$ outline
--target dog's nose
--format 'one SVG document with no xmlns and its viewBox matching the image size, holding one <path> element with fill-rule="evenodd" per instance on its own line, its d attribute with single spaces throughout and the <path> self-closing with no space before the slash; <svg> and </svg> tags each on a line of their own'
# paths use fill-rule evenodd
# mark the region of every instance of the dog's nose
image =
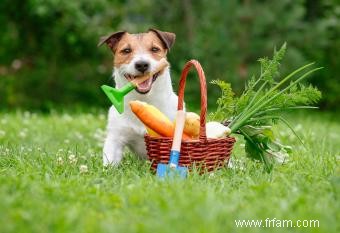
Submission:
<svg viewBox="0 0 340 233">
<path fill-rule="evenodd" d="M 136 62 L 135 65 L 135 69 L 143 73 L 147 70 L 148 70 L 150 65 L 148 62 L 142 61 L 138 61 L 140 62 Z"/>
</svg>

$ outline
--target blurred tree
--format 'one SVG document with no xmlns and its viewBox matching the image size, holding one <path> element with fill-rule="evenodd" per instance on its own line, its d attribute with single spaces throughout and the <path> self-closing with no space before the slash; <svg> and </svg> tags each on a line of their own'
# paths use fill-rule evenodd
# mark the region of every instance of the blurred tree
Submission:
<svg viewBox="0 0 340 233">
<path fill-rule="evenodd" d="M 238 93 L 242 91 L 245 81 L 253 74 L 258 71 L 257 58 L 272 54 L 273 47 L 281 45 L 284 41 L 288 41 L 288 52 L 283 73 L 311 61 L 316 61 L 318 65 L 326 67 L 311 80 L 324 92 L 324 101 L 322 105 L 329 108 L 336 106 L 340 99 L 339 95 L 340 85 L 338 74 L 340 64 L 336 56 L 340 51 L 339 21 L 340 7 L 335 0 L 284 0 L 280 1 L 258 0 L 232 0 L 228 1 L 188 0 L 159 1 L 155 0 L 126 1 L 120 0 L 80 0 L 76 1 L 56 0 L 28 0 L 24 1 L 14 0 L 2 0 L 0 4 L 0 22 L 2 34 L 0 38 L 0 107 L 23 107 L 48 108 L 59 104 L 71 106 L 75 104 L 106 105 L 109 104 L 98 88 L 105 82 L 113 83 L 110 79 L 111 67 L 111 55 L 108 49 L 97 49 L 96 45 L 99 37 L 113 31 L 125 29 L 133 32 L 144 31 L 152 27 L 177 33 L 176 43 L 169 56 L 171 62 L 175 86 L 182 67 L 187 60 L 193 58 L 198 59 L 202 64 L 209 81 L 213 79 L 223 79 L 231 82 L 234 90 Z M 198 108 L 197 98 L 199 85 L 196 80 L 191 80 L 186 91 L 186 101 L 194 108 Z M 212 107 L 218 95 L 217 89 L 209 85 L 209 103 Z"/>
</svg>

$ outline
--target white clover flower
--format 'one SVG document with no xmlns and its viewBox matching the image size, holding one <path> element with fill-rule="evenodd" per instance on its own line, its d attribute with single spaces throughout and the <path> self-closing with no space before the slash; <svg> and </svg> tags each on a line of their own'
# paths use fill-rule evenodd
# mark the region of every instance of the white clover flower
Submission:
<svg viewBox="0 0 340 233">
<path fill-rule="evenodd" d="M 57 164 L 59 165 L 63 165 L 64 163 L 64 162 L 63 158 L 59 156 L 57 159 Z"/>
<path fill-rule="evenodd" d="M 65 144 L 69 144 L 70 142 L 70 140 L 69 139 L 65 139 L 64 142 Z"/>
<path fill-rule="evenodd" d="M 69 157 L 69 161 L 72 165 L 73 164 L 77 163 L 77 159 L 75 155 L 73 154 L 69 155 L 68 159 Z"/>
<path fill-rule="evenodd" d="M 79 169 L 80 171 L 80 173 L 87 173 L 88 171 L 88 169 L 87 165 L 80 165 Z"/>
</svg>

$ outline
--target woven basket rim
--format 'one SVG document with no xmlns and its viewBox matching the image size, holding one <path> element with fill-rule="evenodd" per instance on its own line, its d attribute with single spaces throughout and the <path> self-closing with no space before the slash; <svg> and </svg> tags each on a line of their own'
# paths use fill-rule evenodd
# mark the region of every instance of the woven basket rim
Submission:
<svg viewBox="0 0 340 233">
<path fill-rule="evenodd" d="M 232 140 L 236 141 L 236 138 L 232 136 L 226 136 L 228 137 L 220 138 L 206 138 L 205 142 L 206 141 L 209 142 L 223 140 Z M 150 135 L 146 133 L 144 136 L 150 138 L 152 140 L 170 140 L 174 139 L 172 137 L 154 136 Z M 197 142 L 202 142 L 201 140 L 197 138 L 198 139 L 183 140 L 182 138 L 182 143 Z"/>
</svg>

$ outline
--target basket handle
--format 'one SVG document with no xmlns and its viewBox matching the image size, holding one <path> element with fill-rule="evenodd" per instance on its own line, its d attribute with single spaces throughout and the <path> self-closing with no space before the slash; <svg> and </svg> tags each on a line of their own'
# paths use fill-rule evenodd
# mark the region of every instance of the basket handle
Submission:
<svg viewBox="0 0 340 233">
<path fill-rule="evenodd" d="M 189 60 L 185 65 L 182 71 L 182 72 L 179 85 L 178 100 L 178 110 L 183 110 L 184 95 L 184 91 L 186 82 L 186 78 L 189 71 L 192 66 L 197 70 L 198 75 L 200 83 L 201 99 L 201 104 L 200 121 L 200 125 L 199 140 L 201 141 L 205 141 L 207 140 L 206 133 L 206 124 L 207 102 L 207 92 L 206 81 L 205 77 L 204 72 L 200 64 L 197 60 Z"/>
</svg>

